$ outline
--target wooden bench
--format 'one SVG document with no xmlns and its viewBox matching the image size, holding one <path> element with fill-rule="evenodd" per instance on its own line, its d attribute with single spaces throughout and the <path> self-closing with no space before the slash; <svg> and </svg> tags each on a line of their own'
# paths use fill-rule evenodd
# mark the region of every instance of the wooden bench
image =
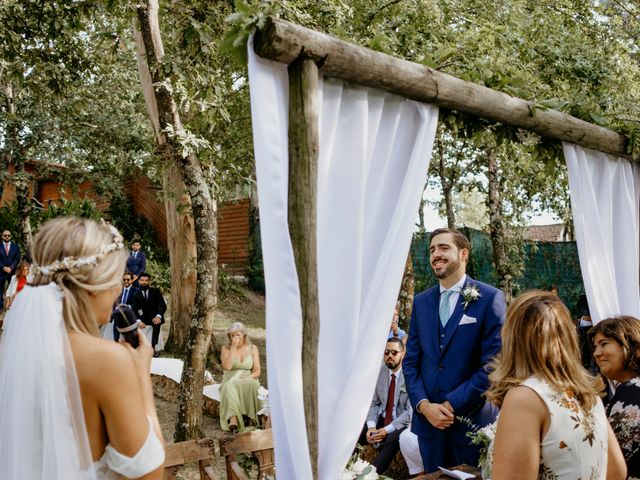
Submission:
<svg viewBox="0 0 640 480">
<path fill-rule="evenodd" d="M 236 457 L 241 454 L 247 454 L 252 455 L 258 460 L 258 480 L 266 480 L 268 477 L 275 478 L 275 466 L 272 431 L 271 429 L 267 429 L 226 436 L 220 439 L 220 453 L 225 459 L 227 475 L 227 480 L 244 480 L 248 478 L 238 463 Z"/>
<path fill-rule="evenodd" d="M 200 480 L 217 480 L 211 465 L 211 460 L 215 455 L 215 445 L 212 439 L 205 438 L 200 440 L 193 440 L 165 445 L 165 459 L 163 480 L 174 480 L 184 464 L 197 461 L 200 473 Z"/>
</svg>

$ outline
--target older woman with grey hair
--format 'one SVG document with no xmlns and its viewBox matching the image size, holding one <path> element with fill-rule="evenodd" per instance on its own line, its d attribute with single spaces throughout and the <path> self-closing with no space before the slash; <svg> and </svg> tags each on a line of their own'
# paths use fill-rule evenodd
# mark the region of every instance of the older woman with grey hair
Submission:
<svg viewBox="0 0 640 480">
<path fill-rule="evenodd" d="M 220 388 L 220 421 L 222 430 L 236 433 L 254 429 L 257 424 L 257 412 L 261 407 L 258 398 L 259 378 L 261 370 L 258 349 L 250 342 L 247 328 L 240 322 L 235 322 L 226 331 L 229 344 L 222 347 L 221 361 L 224 372 Z"/>
</svg>

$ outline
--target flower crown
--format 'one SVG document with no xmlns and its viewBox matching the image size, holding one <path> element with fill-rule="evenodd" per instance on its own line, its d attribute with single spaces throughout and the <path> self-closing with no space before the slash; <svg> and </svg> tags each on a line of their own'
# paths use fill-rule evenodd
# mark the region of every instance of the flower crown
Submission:
<svg viewBox="0 0 640 480">
<path fill-rule="evenodd" d="M 116 228 L 109 224 L 104 223 L 109 229 L 112 236 L 112 242 L 102 246 L 97 254 L 89 256 L 77 258 L 71 257 L 65 257 L 61 260 L 57 260 L 49 265 L 41 266 L 34 263 L 30 266 L 29 275 L 32 278 L 37 275 L 49 276 L 58 272 L 63 271 L 75 272 L 82 267 L 90 265 L 94 266 L 108 254 L 117 250 L 124 248 L 124 243 L 123 238 Z"/>
</svg>

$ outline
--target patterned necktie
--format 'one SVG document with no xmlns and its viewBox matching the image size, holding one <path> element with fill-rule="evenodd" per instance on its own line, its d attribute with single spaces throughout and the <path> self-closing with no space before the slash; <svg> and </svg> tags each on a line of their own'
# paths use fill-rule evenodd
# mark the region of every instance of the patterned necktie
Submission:
<svg viewBox="0 0 640 480">
<path fill-rule="evenodd" d="M 10 244 L 8 243 L 3 244 L 5 245 L 5 250 L 7 257 L 9 254 L 10 248 Z"/>
<path fill-rule="evenodd" d="M 388 392 L 388 397 L 385 412 L 384 422 L 384 426 L 388 425 L 392 422 L 393 418 L 392 413 L 393 415 L 393 409 L 395 393 L 395 388 L 396 384 L 395 379 L 395 374 L 392 373 Z"/>
<path fill-rule="evenodd" d="M 454 290 L 445 290 L 441 295 L 439 311 L 440 320 L 443 327 L 446 326 L 450 316 L 450 304 L 449 300 L 452 294 L 455 293 Z"/>
</svg>

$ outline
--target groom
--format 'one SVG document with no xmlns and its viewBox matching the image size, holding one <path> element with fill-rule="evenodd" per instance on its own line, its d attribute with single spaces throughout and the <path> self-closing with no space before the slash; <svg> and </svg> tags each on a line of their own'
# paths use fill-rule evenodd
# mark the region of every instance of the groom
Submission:
<svg viewBox="0 0 640 480">
<path fill-rule="evenodd" d="M 440 284 L 415 296 L 405 359 L 403 366 L 410 401 L 416 412 L 413 417 L 412 430 L 418 437 L 421 454 L 426 472 L 436 471 L 439 466 L 450 467 L 463 463 L 478 465 L 479 447 L 472 445 L 466 435 L 470 427 L 459 420 L 459 416 L 466 418 L 479 428 L 495 420 L 497 410 L 482 397 L 488 386 L 487 364 L 501 349 L 500 331 L 505 315 L 505 297 L 500 290 L 470 278 L 465 274 L 470 252 L 470 243 L 464 235 L 454 229 L 438 229 L 431 233 L 430 264 Z"/>
</svg>

